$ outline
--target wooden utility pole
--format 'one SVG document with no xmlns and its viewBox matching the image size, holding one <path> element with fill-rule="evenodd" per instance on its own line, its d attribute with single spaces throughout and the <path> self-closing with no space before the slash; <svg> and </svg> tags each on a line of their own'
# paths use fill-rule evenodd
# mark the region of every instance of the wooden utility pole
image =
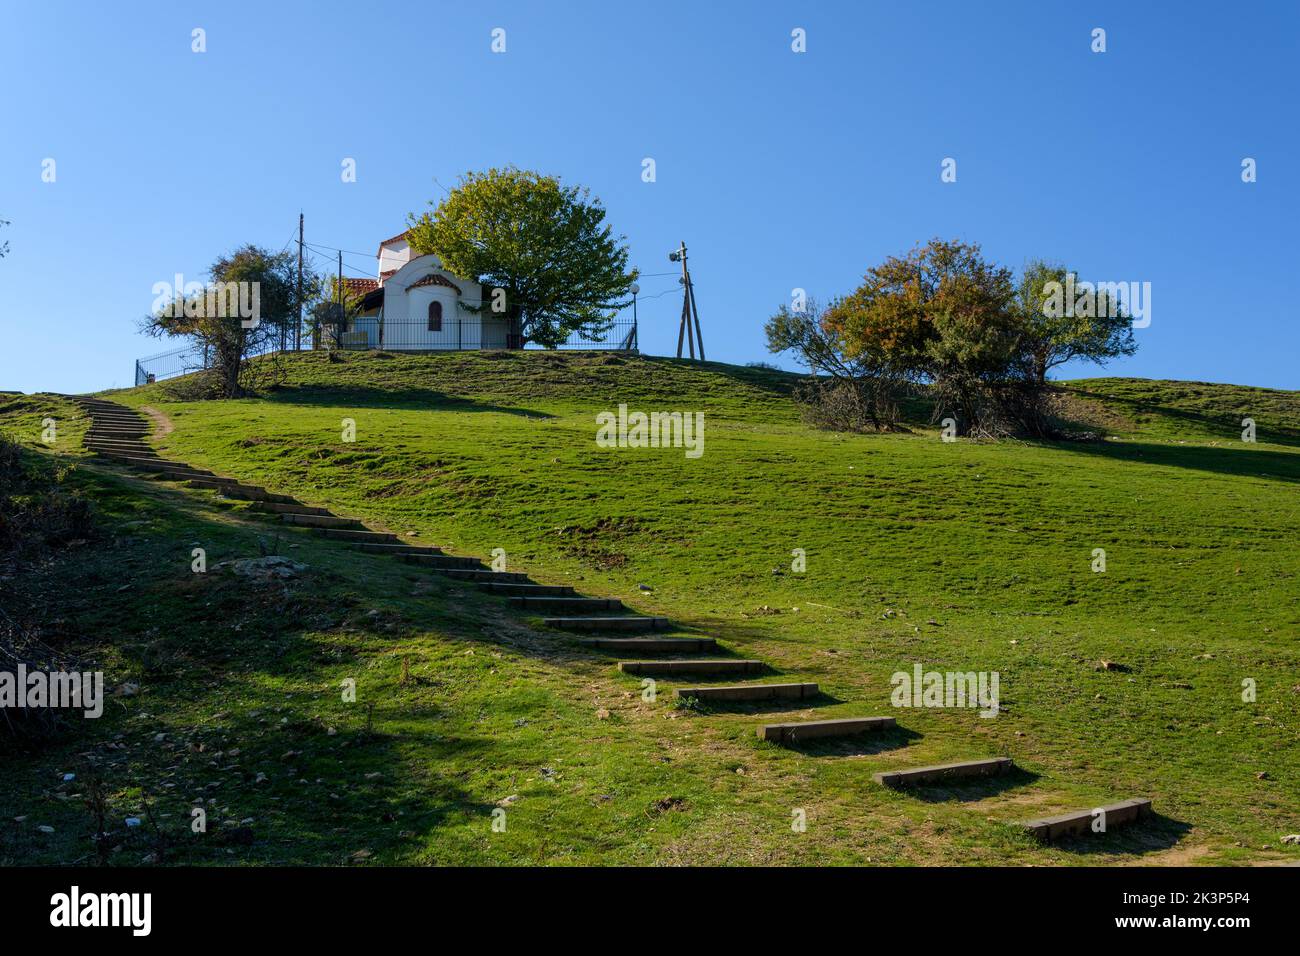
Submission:
<svg viewBox="0 0 1300 956">
<path fill-rule="evenodd" d="M 294 348 L 296 352 L 301 349 L 301 333 L 303 313 L 303 266 L 304 250 L 303 246 L 304 230 L 304 216 L 300 211 L 299 224 L 298 255 L 297 291 L 296 300 L 296 317 L 294 337 Z"/>
<path fill-rule="evenodd" d="M 695 348 L 698 341 L 700 361 L 705 361 L 703 340 L 693 293 L 693 288 L 687 262 L 687 248 L 683 240 L 675 252 L 669 254 L 672 261 L 680 261 L 682 266 L 683 303 L 677 350 L 677 357 L 682 358 L 682 346 L 684 338 L 688 346 L 690 359 L 695 359 Z"/>
</svg>

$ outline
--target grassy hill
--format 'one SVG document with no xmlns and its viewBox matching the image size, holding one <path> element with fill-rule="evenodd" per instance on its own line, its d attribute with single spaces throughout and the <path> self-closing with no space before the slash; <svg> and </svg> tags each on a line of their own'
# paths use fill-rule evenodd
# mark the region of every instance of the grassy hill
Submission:
<svg viewBox="0 0 1300 956">
<path fill-rule="evenodd" d="M 175 428 L 156 442 L 164 453 L 467 555 L 505 549 L 512 569 L 670 617 L 831 695 L 819 716 L 896 715 L 905 731 L 870 745 L 802 754 L 756 741 L 757 712 L 674 709 L 667 681 L 656 703 L 642 702 L 639 681 L 466 587 L 259 522 L 234 503 L 81 469 L 115 545 L 69 557 L 46 574 L 89 573 L 95 587 L 69 597 L 66 639 L 94 641 L 114 671 L 149 688 L 94 731 L 127 746 L 128 765 L 112 772 L 114 799 L 126 813 L 149 791 L 181 826 L 192 800 L 212 787 L 231 831 L 252 830 L 247 844 L 177 840 L 168 859 L 309 862 L 459 862 L 932 863 L 1263 862 L 1298 852 L 1277 842 L 1300 827 L 1293 795 L 1300 789 L 1297 574 L 1300 569 L 1300 394 L 1198 383 L 1097 379 L 1068 383 L 1070 413 L 1106 440 L 1069 443 L 944 443 L 919 420 L 910 435 L 843 435 L 806 429 L 788 396 L 795 377 L 768 370 L 609 355 L 471 353 L 440 356 L 304 355 L 290 361 L 288 385 L 260 400 L 185 402 L 168 383 L 111 394 L 116 401 L 160 410 Z M 79 817 L 59 799 L 56 774 L 80 748 L 73 744 L 21 760 L 20 791 L 0 794 L 0 813 L 68 811 L 53 837 L 0 844 L 0 862 L 73 857 Z M 1007 823 L 1138 795 L 1151 796 L 1163 817 L 1153 826 L 1070 847 L 1038 847 Z M 890 675 L 918 664 L 940 671 L 998 671 L 1003 712 L 989 720 L 971 710 L 890 708 Z M 633 410 L 704 411 L 705 451 L 597 448 L 595 415 L 623 403 Z M 1025 771 L 1010 781 L 920 799 L 872 785 L 876 770 L 1007 754 Z M 188 570 L 190 545 L 210 542 L 209 562 L 258 554 L 258 544 L 309 565 L 301 579 L 268 590 Z M 56 399 L 30 400 L 1 421 L 27 432 L 35 400 L 76 421 Z M 340 703 L 337 684 L 356 676 L 360 706 Z M 491 833 L 489 812 L 507 805 L 508 831 Z M 1244 416 L 1257 420 L 1258 444 L 1239 441 Z M 792 809 L 807 811 L 807 832 L 791 832 Z M 790 571 L 794 548 L 807 552 L 806 573 Z M 1258 702 L 1241 701 L 1243 679 L 1257 682 Z M 1106 549 L 1106 573 L 1091 571 L 1095 548 Z M 343 418 L 355 421 L 356 441 L 341 441 Z"/>
</svg>

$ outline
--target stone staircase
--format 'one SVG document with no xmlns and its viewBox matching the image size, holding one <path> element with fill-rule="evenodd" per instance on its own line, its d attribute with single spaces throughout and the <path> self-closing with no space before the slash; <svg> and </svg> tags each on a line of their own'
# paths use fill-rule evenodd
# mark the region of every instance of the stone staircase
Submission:
<svg viewBox="0 0 1300 956">
<path fill-rule="evenodd" d="M 141 472 L 159 480 L 184 483 L 187 487 L 213 490 L 225 497 L 249 501 L 249 510 L 366 552 L 387 554 L 454 579 L 476 583 L 485 595 L 501 598 L 526 615 L 539 616 L 547 627 L 590 635 L 577 640 L 584 647 L 618 655 L 617 669 L 631 676 L 683 679 L 757 677 L 738 684 L 687 684 L 674 689 L 676 700 L 719 706 L 805 700 L 813 707 L 823 697 L 817 683 L 774 682 L 762 679 L 771 669 L 763 662 L 750 659 L 698 656 L 720 652 L 713 637 L 671 633 L 672 625 L 667 617 L 630 613 L 619 599 L 581 596 L 568 586 L 534 583 L 526 574 L 491 570 L 477 558 L 449 555 L 436 546 L 410 544 L 393 533 L 368 528 L 363 522 L 199 468 L 160 457 L 147 440 L 153 429 L 147 421 L 129 407 L 102 399 L 64 396 L 80 404 L 92 421 L 83 443 L 98 459 Z M 788 747 L 892 729 L 898 726 L 893 716 L 867 716 L 761 724 L 757 728 L 758 739 Z M 1008 773 L 1014 768 L 1010 757 L 998 757 L 934 766 L 875 773 L 875 782 L 893 789 Z M 1022 823 L 1027 831 L 1041 839 L 1086 833 L 1092 810 Z M 1141 798 L 1114 805 L 1114 824 L 1125 824 L 1150 815 L 1150 801 Z"/>
<path fill-rule="evenodd" d="M 336 540 L 363 551 L 390 555 L 450 577 L 475 583 L 487 594 L 502 598 L 524 613 L 541 616 L 545 625 L 568 631 L 637 633 L 664 630 L 670 625 L 666 618 L 629 613 L 620 600 L 580 596 L 571 587 L 537 584 L 521 573 L 493 571 L 476 558 L 446 554 L 440 547 L 413 544 L 390 532 L 372 529 L 357 519 L 336 515 L 327 509 L 306 504 L 293 497 L 159 456 L 148 440 L 153 426 L 130 407 L 103 399 L 65 396 L 80 405 L 92 421 L 83 443 L 98 459 L 138 471 L 158 480 L 177 482 L 191 488 L 212 490 L 225 497 L 250 502 L 248 510 L 284 524 L 307 529 L 316 536 Z M 695 650 L 700 640 L 692 639 L 680 645 Z M 675 646 L 659 642 L 664 649 Z"/>
<path fill-rule="evenodd" d="M 153 428 L 134 409 L 103 399 L 74 397 L 92 420 L 84 443 L 97 457 L 144 472 L 160 480 L 181 482 L 189 487 L 213 490 L 226 497 L 250 501 L 249 510 L 368 552 L 387 554 L 451 577 L 476 583 L 485 594 L 503 598 L 524 614 L 541 617 L 544 626 L 585 635 L 578 643 L 593 650 L 649 659 L 619 660 L 616 665 L 624 674 L 672 679 L 757 678 L 730 685 L 694 685 L 675 688 L 677 700 L 719 705 L 797 700 L 815 702 L 822 696 L 816 683 L 776 683 L 761 679 L 771 669 L 761 661 L 701 656 L 720 652 L 714 638 L 670 633 L 673 626 L 667 617 L 630 613 L 620 599 L 581 596 L 572 587 L 534 583 L 525 574 L 493 571 L 476 558 L 450 555 L 435 546 L 414 545 L 389 532 L 371 529 L 363 523 L 235 479 L 160 457 L 147 440 Z M 895 724 L 891 717 L 810 721 L 757 727 L 759 738 L 793 746 L 807 740 L 863 733 Z"/>
</svg>

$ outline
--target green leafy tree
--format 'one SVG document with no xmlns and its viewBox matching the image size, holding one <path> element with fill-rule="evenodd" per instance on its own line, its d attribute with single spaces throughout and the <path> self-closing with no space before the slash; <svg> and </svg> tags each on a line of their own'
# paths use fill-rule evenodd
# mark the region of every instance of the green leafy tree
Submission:
<svg viewBox="0 0 1300 956">
<path fill-rule="evenodd" d="M 903 383 L 903 374 L 880 355 L 847 350 L 842 339 L 825 322 L 826 313 L 815 298 L 809 296 L 803 309 L 795 310 L 783 304 L 764 324 L 768 350 L 773 353 L 791 353 L 797 362 L 810 370 L 812 377 L 797 393 L 807 420 L 824 427 L 857 430 L 863 429 L 886 430 L 896 426 L 898 418 L 897 397 Z"/>
<path fill-rule="evenodd" d="M 410 216 L 409 244 L 419 253 L 434 253 L 449 272 L 484 284 L 485 301 L 472 309 L 485 313 L 504 312 L 515 340 L 555 348 L 576 331 L 597 340 L 610 329 L 616 310 L 625 306 L 637 270 L 628 270 L 628 250 L 622 237 L 613 235 L 603 207 L 583 188 L 562 185 L 558 178 L 510 167 L 469 174 L 431 212 Z M 504 299 L 492 292 L 503 289 Z"/>
<path fill-rule="evenodd" d="M 1014 291 L 1011 272 L 984 259 L 977 244 L 935 239 L 901 257 L 890 257 L 867 272 L 859 288 L 830 307 L 823 321 L 828 331 L 838 338 L 846 352 L 872 364 L 894 369 L 902 379 L 928 381 L 938 416 L 949 410 L 956 412 L 959 431 L 967 433 L 984 427 L 990 410 L 990 390 L 999 386 L 1014 372 L 1021 339 L 1011 308 Z"/>
<path fill-rule="evenodd" d="M 275 349 L 298 320 L 297 273 L 296 257 L 285 251 L 277 254 L 251 244 L 216 258 L 209 270 L 209 284 L 199 293 L 186 296 L 182 290 L 175 290 L 176 296 L 145 319 L 141 329 L 150 335 L 185 338 L 204 351 L 222 397 L 236 397 L 244 393 L 256 375 L 249 358 Z M 313 293 L 319 283 L 317 276 L 304 274 L 305 289 Z M 248 315 L 251 306 L 255 314 Z"/>
<path fill-rule="evenodd" d="M 1085 291 L 1071 302 L 1065 302 L 1063 296 L 1070 275 L 1065 267 L 1033 259 L 1025 266 L 1012 306 L 1026 336 L 1025 349 L 1030 374 L 1037 383 L 1044 384 L 1050 370 L 1075 358 L 1103 365 L 1110 359 L 1135 354 L 1137 347 L 1132 331 L 1132 320 L 1113 291 L 1101 287 Z"/>
</svg>

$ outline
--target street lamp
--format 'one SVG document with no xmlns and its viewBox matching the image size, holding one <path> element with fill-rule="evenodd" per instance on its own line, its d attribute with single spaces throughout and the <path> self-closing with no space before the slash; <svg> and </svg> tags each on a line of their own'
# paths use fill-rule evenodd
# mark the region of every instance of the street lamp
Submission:
<svg viewBox="0 0 1300 956">
<path fill-rule="evenodd" d="M 638 337 L 637 310 L 637 297 L 640 288 L 638 283 L 633 282 L 629 288 L 633 296 L 634 320 L 634 325 L 632 337 L 632 348 L 636 350 L 639 346 Z"/>
</svg>

